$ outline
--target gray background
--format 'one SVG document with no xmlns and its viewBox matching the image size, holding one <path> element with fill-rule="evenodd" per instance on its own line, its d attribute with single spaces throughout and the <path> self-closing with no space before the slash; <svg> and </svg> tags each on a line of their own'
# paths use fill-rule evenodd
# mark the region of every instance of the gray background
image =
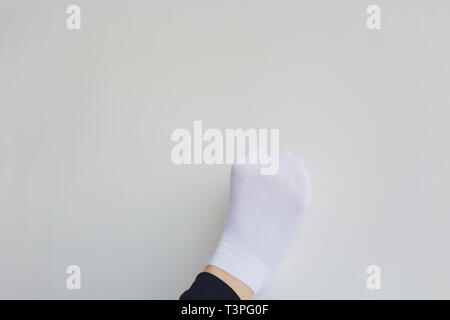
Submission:
<svg viewBox="0 0 450 320">
<path fill-rule="evenodd" d="M 302 155 L 313 176 L 313 203 L 304 219 L 300 233 L 270 285 L 257 298 L 450 298 L 450 199 L 449 122 L 450 110 L 450 1 L 307 1 L 303 0 L 251 1 L 234 0 L 150 1 L 0 1 L 0 298 L 176 298 L 191 282 L 212 254 L 224 223 L 227 209 L 229 166 L 175 166 L 170 162 L 171 131 L 182 127 L 192 130 L 193 120 L 202 120 L 207 128 L 280 128 L 281 145 Z M 366 266 L 377 263 L 382 269 L 382 290 L 372 292 L 366 288 Z M 382 8 L 382 30 L 370 32 L 366 27 L 366 7 L 374 3 Z M 67 265 L 78 264 L 82 270 L 82 291 L 66 290 Z M 82 30 L 66 30 L 67 5 L 78 4 L 82 11 Z"/>
</svg>

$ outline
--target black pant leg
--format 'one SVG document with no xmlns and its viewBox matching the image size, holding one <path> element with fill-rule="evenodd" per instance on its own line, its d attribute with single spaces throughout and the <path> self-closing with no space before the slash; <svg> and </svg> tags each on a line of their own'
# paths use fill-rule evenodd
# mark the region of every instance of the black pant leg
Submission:
<svg viewBox="0 0 450 320">
<path fill-rule="evenodd" d="M 211 274 L 206 272 L 201 272 L 203 273 L 198 274 L 194 282 L 189 289 L 180 296 L 180 300 L 240 300 L 239 296 L 224 282 L 222 280 Z"/>
</svg>

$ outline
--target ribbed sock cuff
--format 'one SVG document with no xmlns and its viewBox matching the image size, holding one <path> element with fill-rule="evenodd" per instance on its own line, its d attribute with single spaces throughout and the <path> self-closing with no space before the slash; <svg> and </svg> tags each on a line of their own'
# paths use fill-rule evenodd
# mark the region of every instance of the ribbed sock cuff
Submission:
<svg viewBox="0 0 450 320">
<path fill-rule="evenodd" d="M 257 258 L 239 249 L 223 239 L 219 243 L 216 250 L 208 264 L 213 265 L 225 271 L 245 284 L 249 287 L 256 293 L 263 287 L 271 272 L 269 268 Z"/>
</svg>

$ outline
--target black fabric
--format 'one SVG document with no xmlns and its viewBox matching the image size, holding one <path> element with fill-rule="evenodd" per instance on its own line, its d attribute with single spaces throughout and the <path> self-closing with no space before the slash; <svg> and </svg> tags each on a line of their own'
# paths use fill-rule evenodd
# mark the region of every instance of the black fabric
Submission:
<svg viewBox="0 0 450 320">
<path fill-rule="evenodd" d="M 198 274 L 194 282 L 189 289 L 180 296 L 180 300 L 240 300 L 239 296 L 224 282 L 222 280 L 211 274 L 206 272 L 201 272 L 203 273 Z"/>
</svg>

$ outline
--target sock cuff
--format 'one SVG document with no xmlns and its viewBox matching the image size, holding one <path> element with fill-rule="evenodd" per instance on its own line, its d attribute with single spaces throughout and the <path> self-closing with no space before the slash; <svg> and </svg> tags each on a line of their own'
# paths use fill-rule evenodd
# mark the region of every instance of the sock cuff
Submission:
<svg viewBox="0 0 450 320">
<path fill-rule="evenodd" d="M 221 239 L 213 255 L 208 264 L 213 265 L 225 271 L 245 284 L 252 289 L 255 294 L 264 286 L 266 280 L 270 277 L 271 271 L 261 260 L 233 245 L 228 241 Z"/>
</svg>

